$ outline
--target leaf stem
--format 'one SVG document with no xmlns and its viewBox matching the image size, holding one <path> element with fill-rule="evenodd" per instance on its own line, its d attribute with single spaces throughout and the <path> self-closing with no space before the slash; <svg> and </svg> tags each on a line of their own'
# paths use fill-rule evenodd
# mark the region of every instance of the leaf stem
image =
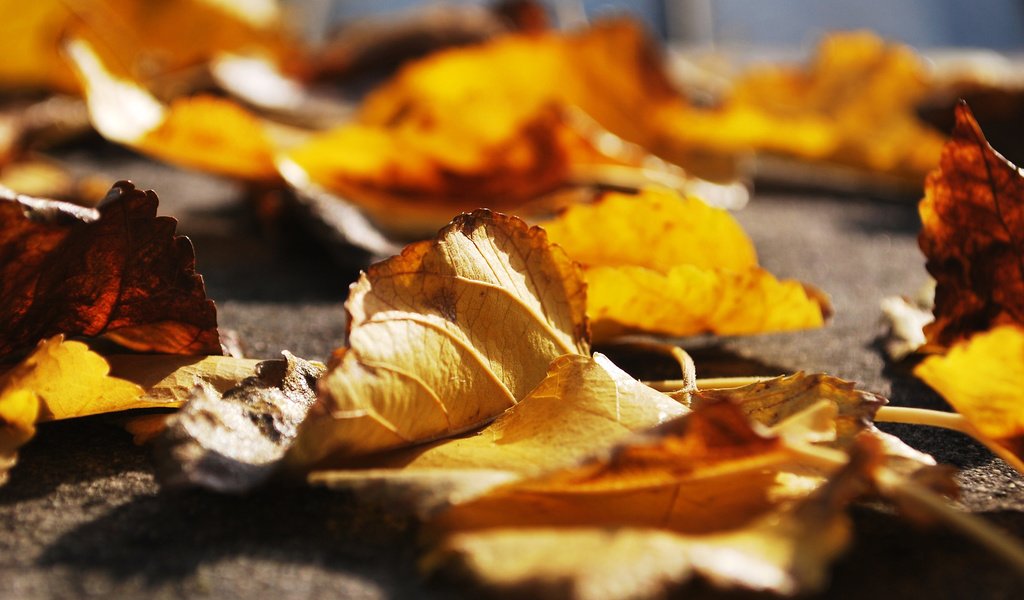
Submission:
<svg viewBox="0 0 1024 600">
<path fill-rule="evenodd" d="M 754 384 L 774 378 L 772 377 L 744 376 L 746 377 L 739 377 L 701 378 L 696 379 L 696 385 L 698 389 L 719 389 L 740 387 Z M 641 382 L 650 387 L 658 391 L 667 392 L 675 391 L 683 388 L 686 384 L 686 380 L 654 380 Z"/>
<path fill-rule="evenodd" d="M 977 432 L 973 426 L 958 413 L 918 408 L 890 406 L 883 406 L 876 412 L 874 421 L 879 422 L 884 422 L 931 426 L 955 431 L 978 438 Z"/>
</svg>

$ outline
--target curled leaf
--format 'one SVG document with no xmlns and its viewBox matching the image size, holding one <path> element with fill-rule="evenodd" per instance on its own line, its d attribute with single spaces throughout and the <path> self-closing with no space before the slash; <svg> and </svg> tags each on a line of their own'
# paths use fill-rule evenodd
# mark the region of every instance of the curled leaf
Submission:
<svg viewBox="0 0 1024 600">
<path fill-rule="evenodd" d="M 606 339 L 622 333 L 637 331 L 680 336 L 709 332 L 726 335 L 745 334 L 819 327 L 832 310 L 824 293 L 793 280 L 779 280 L 758 266 L 753 245 L 733 218 L 724 210 L 710 207 L 695 198 L 682 198 L 667 190 L 648 189 L 636 196 L 608 193 L 591 205 L 572 206 L 555 219 L 542 224 L 554 241 L 565 247 L 570 256 L 584 264 L 588 290 L 588 314 L 593 321 L 595 339 Z"/>
<path fill-rule="evenodd" d="M 927 269 L 936 280 L 934 322 L 924 328 L 929 344 L 944 347 L 1000 324 L 1013 323 L 1024 324 L 1024 178 L 1017 167 L 1007 161 L 990 146 L 966 105 L 960 104 L 956 110 L 956 125 L 950 140 L 944 148 L 939 169 L 929 175 L 919 207 L 922 225 L 919 243 L 927 259 Z"/>
<path fill-rule="evenodd" d="M 521 401 L 545 376 L 550 361 L 563 354 L 588 354 L 588 326 L 584 312 L 585 290 L 574 264 L 536 228 L 529 228 L 520 219 L 486 211 L 459 216 L 434 239 L 407 246 L 400 255 L 370 267 L 352 287 L 346 306 L 349 314 L 348 346 L 342 349 L 319 385 L 319 401 L 304 426 L 292 454 L 296 461 L 310 463 L 331 455 L 356 455 L 447 436 L 477 428 Z"/>
<path fill-rule="evenodd" d="M 250 180 L 273 180 L 278 178 L 274 160 L 275 146 L 261 120 L 239 105 L 225 99 L 208 95 L 178 98 L 166 105 L 153 96 L 149 91 L 126 75 L 118 73 L 109 66 L 95 48 L 83 39 L 71 39 L 67 45 L 67 51 L 83 84 L 91 121 L 97 130 L 106 138 L 168 162 Z"/>
<path fill-rule="evenodd" d="M 423 229 L 444 222 L 453 212 L 485 206 L 526 216 L 551 208 L 554 193 L 601 185 L 631 187 L 654 182 L 687 189 L 703 183 L 657 156 L 662 145 L 661 107 L 677 107 L 682 97 L 671 87 L 656 50 L 637 24 L 621 19 L 572 33 L 549 32 L 505 35 L 477 45 L 440 52 L 411 64 L 366 98 L 355 122 L 313 139 L 288 154 L 281 167 L 286 179 L 301 190 L 325 191 L 360 206 L 374 223 L 391 235 L 422 235 Z"/>
<path fill-rule="evenodd" d="M 355 458 L 346 462 L 347 470 L 313 471 L 310 481 L 339 489 L 362 490 L 383 502 L 424 514 L 478 495 L 495 485 L 569 466 L 626 438 L 686 412 L 686 408 L 673 399 L 638 382 L 598 353 L 591 357 L 565 355 L 553 361 L 546 377 L 529 395 L 476 434 L 445 440 L 371 457 Z"/>
<path fill-rule="evenodd" d="M 929 356 L 914 369 L 914 374 L 940 393 L 973 427 L 977 437 L 1016 469 L 1024 474 L 1024 390 L 1020 387 L 1024 378 L 1024 328 L 1017 325 L 1002 325 L 954 344 L 945 355 Z"/>
<path fill-rule="evenodd" d="M 625 598 L 657 596 L 699 574 L 720 587 L 741 587 L 789 594 L 822 586 L 828 562 L 842 550 L 849 538 L 849 524 L 842 511 L 850 500 L 870 489 L 870 471 L 880 450 L 869 440 L 857 446 L 856 457 L 838 471 L 799 448 L 799 440 L 777 436 L 750 424 L 738 408 L 725 402 L 710 404 L 581 465 L 501 487 L 477 499 L 452 507 L 429 524 L 439 542 L 425 562 L 428 569 L 448 567 L 492 589 L 550 597 L 595 598 Z M 832 474 L 826 484 L 794 485 L 786 472 Z M 790 494 L 778 493 L 790 484 Z"/>
<path fill-rule="evenodd" d="M 118 182 L 97 210 L 49 200 L 35 199 L 0 190 L 0 310 L 6 317 L 0 325 L 0 357 L 32 346 L 37 340 L 60 333 L 70 336 L 105 337 L 132 350 L 184 354 L 220 354 L 214 303 L 206 298 L 203 280 L 195 271 L 194 253 L 189 239 L 174 235 L 175 219 L 156 216 L 157 200 L 155 193 L 138 190 L 129 182 Z"/>
<path fill-rule="evenodd" d="M 164 485 L 173 487 L 200 486 L 224 492 L 242 492 L 253 488 L 270 476 L 290 445 L 315 398 L 315 383 L 323 371 L 322 365 L 308 362 L 284 352 L 284 360 L 267 361 L 257 364 L 255 374 L 222 394 L 205 382 L 194 388 L 182 409 L 167 419 L 166 429 L 156 440 L 158 474 Z"/>
</svg>

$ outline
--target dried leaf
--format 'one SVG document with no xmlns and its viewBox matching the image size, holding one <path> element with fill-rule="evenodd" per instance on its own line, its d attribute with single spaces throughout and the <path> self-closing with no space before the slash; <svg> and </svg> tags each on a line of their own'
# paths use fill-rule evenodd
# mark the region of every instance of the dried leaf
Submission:
<svg viewBox="0 0 1024 600">
<path fill-rule="evenodd" d="M 585 290 L 575 265 L 536 228 L 528 228 L 520 219 L 486 211 L 459 216 L 434 239 L 407 246 L 401 254 L 369 268 L 353 286 L 346 306 L 349 316 L 348 346 L 340 350 L 320 385 L 320 400 L 308 418 L 292 452 L 296 462 L 312 463 L 329 455 L 355 455 L 438 438 L 477 428 L 521 401 L 545 376 L 550 361 L 563 354 L 587 354 L 589 350 L 587 324 L 584 312 Z"/>
<path fill-rule="evenodd" d="M 966 104 L 956 109 L 956 125 L 951 139 L 943 151 L 940 168 L 928 176 L 924 197 L 919 206 L 922 223 L 919 243 L 928 260 L 926 267 L 936 281 L 934 322 L 924 328 L 929 344 L 945 347 L 1000 324 L 1011 323 L 1024 324 L 1024 181 L 1018 169 L 989 146 Z"/>
<path fill-rule="evenodd" d="M 72 39 L 67 44 L 67 51 L 83 84 L 92 123 L 104 137 L 165 161 L 230 176 L 254 180 L 273 180 L 278 178 L 274 160 L 275 147 L 262 121 L 242 107 L 226 99 L 206 95 L 178 98 L 166 106 L 144 88 L 124 74 L 115 72 L 98 52 L 83 39 Z"/>
<path fill-rule="evenodd" d="M 795 439 L 775 435 L 749 424 L 742 412 L 726 401 L 707 405 L 603 456 L 532 480 L 510 484 L 445 512 L 429 525 L 441 541 L 425 562 L 428 569 L 450 566 L 493 589 L 553 597 L 592 598 L 625 598 L 657 596 L 699 574 L 721 587 L 742 587 L 786 593 L 819 587 L 824 583 L 827 563 L 847 545 L 850 525 L 842 512 L 849 501 L 869 488 L 870 470 L 876 466 L 880 448 L 869 439 L 857 445 L 857 457 L 821 486 L 820 476 L 835 471 Z M 808 472 L 820 475 L 817 483 L 806 484 Z"/>
<path fill-rule="evenodd" d="M 867 171 L 892 175 L 917 184 L 937 162 L 943 138 L 917 118 L 915 107 L 929 91 L 924 62 L 908 47 L 887 42 L 869 32 L 834 33 L 823 39 L 809 65 L 796 67 L 769 65 L 755 68 L 740 76 L 719 106 L 711 109 L 688 107 L 662 114 L 665 139 L 671 140 L 684 165 L 689 154 L 736 156 L 746 152 L 771 153 L 822 163 L 844 165 Z M 672 159 L 674 152 L 668 151 L 661 154 Z"/>
<path fill-rule="evenodd" d="M 62 0 L 40 0 L 29 5 L 6 4 L 0 8 L 0 33 L 10 54 L 0 67 L 0 88 L 15 89 L 43 88 L 77 92 L 78 86 L 60 51 L 61 38 L 72 28 L 106 46 L 121 64 L 138 80 L 156 80 L 169 74 L 179 77 L 222 52 L 256 50 L 284 58 L 292 53 L 279 28 L 279 10 L 275 1 L 247 0 L 179 0 L 171 4 L 149 0 L 76 0 L 73 6 Z"/>
<path fill-rule="evenodd" d="M 555 32 L 507 35 L 479 45 L 436 53 L 412 64 L 366 98 L 355 123 L 316 138 L 290 154 L 283 168 L 287 180 L 301 190 L 325 190 L 360 207 L 390 235 L 413 235 L 448 218 L 452 212 L 485 206 L 524 215 L 537 208 L 523 205 L 573 184 L 622 184 L 621 167 L 639 177 L 625 178 L 631 187 L 639 180 L 688 187 L 698 182 L 655 156 L 661 129 L 653 103 L 678 103 L 682 99 L 670 86 L 652 46 L 637 25 L 625 20 L 607 23 L 571 35 Z"/>
<path fill-rule="evenodd" d="M 142 192 L 126 181 L 114 185 L 98 211 L 65 203 L 19 196 L 0 189 L 0 310 L 6 317 L 0 325 L 0 357 L 32 346 L 37 340 L 60 333 L 70 336 L 104 336 L 132 350 L 184 354 L 220 354 L 214 303 L 206 298 L 202 278 L 194 272 L 194 252 L 188 239 L 174 235 L 175 219 L 156 216 L 157 198 L 153 192 Z"/>
<path fill-rule="evenodd" d="M 34 436 L 40 405 L 39 399 L 32 391 L 17 387 L 10 386 L 0 380 L 0 486 L 7 482 L 8 472 L 16 464 L 18 448 L 26 443 Z"/>
<path fill-rule="evenodd" d="M 323 366 L 305 361 L 284 351 L 284 360 L 260 362 L 254 374 L 223 394 L 205 383 L 195 387 L 185 405 L 167 420 L 167 428 L 156 440 L 158 474 L 163 485 L 171 487 L 200 486 L 223 492 L 245 492 L 264 482 L 273 472 L 297 433 L 300 424 L 315 400 L 315 383 L 323 371 Z"/>
<path fill-rule="evenodd" d="M 685 408 L 675 400 L 638 382 L 598 353 L 593 358 L 571 355 L 559 357 L 551 365 L 545 379 L 526 397 L 478 433 L 366 458 L 357 458 L 347 461 L 348 470 L 314 471 L 309 481 L 336 488 L 360 491 L 364 501 L 368 498 L 425 514 L 453 503 L 467 500 L 498 484 L 569 466 L 626 438 L 686 412 Z"/>
<path fill-rule="evenodd" d="M 670 190 L 647 188 L 638 195 L 607 193 L 592 204 L 572 206 L 554 219 L 541 224 L 552 241 L 561 245 L 572 258 L 586 266 L 597 267 L 637 266 L 665 274 L 678 265 L 690 265 L 702 269 L 723 269 L 741 271 L 758 266 L 756 249 L 740 225 L 728 211 L 712 207 L 695 197 L 680 196 Z"/>
<path fill-rule="evenodd" d="M 945 356 L 936 355 L 928 357 L 914 369 L 914 374 L 940 393 L 975 429 L 980 440 L 1015 468 L 1024 474 L 1024 390 L 1020 387 L 1024 378 L 1024 328 L 1018 325 L 1002 325 L 955 343 Z"/>
<path fill-rule="evenodd" d="M 825 294 L 793 279 L 781 281 L 757 266 L 755 249 L 741 228 L 725 210 L 709 207 L 696 198 L 681 198 L 668 191 L 648 189 L 637 196 L 607 194 L 592 205 L 575 205 L 553 220 L 542 224 L 552 240 L 566 248 L 571 257 L 583 263 L 588 287 L 588 315 L 593 322 L 595 340 L 604 340 L 619 334 L 637 331 L 680 336 L 709 332 L 730 335 L 820 327 L 832 310 Z"/>
</svg>

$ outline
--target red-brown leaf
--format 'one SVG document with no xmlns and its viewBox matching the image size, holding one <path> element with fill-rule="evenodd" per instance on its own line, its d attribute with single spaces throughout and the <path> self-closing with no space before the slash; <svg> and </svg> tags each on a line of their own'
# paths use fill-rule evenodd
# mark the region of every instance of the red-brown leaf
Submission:
<svg viewBox="0 0 1024 600">
<path fill-rule="evenodd" d="M 175 235 L 176 219 L 156 216 L 158 200 L 154 192 L 137 190 L 130 182 L 117 182 L 97 211 L 57 201 L 27 198 L 0 188 L 0 315 L 0 357 L 33 346 L 38 340 L 61 332 L 72 338 L 104 336 L 132 350 L 182 354 L 221 354 L 215 306 L 206 296 L 202 277 L 195 272 L 195 255 L 189 239 Z"/>
<path fill-rule="evenodd" d="M 944 148 L 939 169 L 929 175 L 920 209 L 923 229 L 918 242 L 927 257 L 927 268 L 937 281 L 935 304 L 935 321 L 924 329 L 930 343 L 945 346 L 1003 323 L 1024 323 L 1024 178 L 1016 166 L 1006 160 L 989 145 L 967 106 L 963 104 L 956 109 L 956 125 L 951 139 Z"/>
</svg>

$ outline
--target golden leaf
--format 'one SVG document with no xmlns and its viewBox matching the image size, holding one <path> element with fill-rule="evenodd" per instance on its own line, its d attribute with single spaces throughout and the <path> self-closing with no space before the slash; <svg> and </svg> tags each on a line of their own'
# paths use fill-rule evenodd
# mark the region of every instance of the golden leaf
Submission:
<svg viewBox="0 0 1024 600">
<path fill-rule="evenodd" d="M 929 90 L 925 66 L 909 47 L 888 43 L 870 32 L 836 33 L 824 38 L 810 64 L 803 67 L 766 66 L 752 69 L 738 79 L 720 106 L 712 109 L 690 108 L 664 114 L 665 137 L 675 143 L 675 152 L 685 155 L 701 152 L 730 155 L 751 151 L 775 153 L 801 159 L 850 166 L 874 172 L 890 174 L 917 183 L 937 163 L 943 139 L 916 116 L 916 106 Z"/>
<path fill-rule="evenodd" d="M 558 217 L 542 224 L 552 240 L 566 248 L 572 258 L 584 263 L 588 290 L 588 315 L 592 321 L 595 341 L 634 331 L 682 336 L 708 332 L 731 335 L 820 327 L 832 310 L 826 296 L 816 289 L 793 280 L 780 280 L 758 267 L 754 247 L 741 228 L 726 211 L 708 206 L 696 198 L 681 198 L 669 191 L 648 189 L 636 196 L 608 193 L 593 204 L 572 206 Z"/>
<path fill-rule="evenodd" d="M 681 98 L 670 86 L 654 50 L 637 24 L 618 20 L 572 34 L 554 32 L 506 35 L 482 44 L 435 53 L 402 69 L 397 76 L 367 96 L 355 122 L 316 138 L 289 154 L 283 170 L 287 179 L 302 190 L 312 185 L 359 205 L 378 226 L 395 235 L 412 235 L 426 226 L 447 220 L 453 212 L 485 207 L 525 214 L 527 203 L 573 185 L 618 181 L 623 170 L 640 175 L 627 179 L 635 186 L 637 179 L 687 187 L 693 183 L 683 171 L 656 158 L 659 130 L 651 104 L 680 102 Z"/>
<path fill-rule="evenodd" d="M 0 9 L 0 33 L 8 51 L 7 57 L 0 66 L 0 88 L 14 89 L 43 88 L 77 92 L 79 87 L 60 50 L 61 38 L 73 28 L 108 48 L 134 78 L 142 81 L 155 80 L 170 74 L 179 77 L 221 53 L 257 51 L 286 59 L 293 51 L 279 29 L 278 9 L 275 1 L 227 0 L 179 0 L 169 3 L 147 0 L 77 0 L 72 5 L 63 0 L 40 0 L 29 4 L 5 3 Z"/>
<path fill-rule="evenodd" d="M 804 440 L 784 437 L 750 424 L 742 412 L 728 401 L 704 405 L 692 413 L 580 465 L 500 487 L 479 498 L 452 507 L 428 524 L 439 543 L 425 562 L 427 568 L 453 567 L 492 589 L 577 598 L 626 598 L 658 595 L 700 573 L 720 587 L 743 587 L 787 593 L 822 586 L 828 562 L 847 544 L 850 526 L 842 511 L 850 500 L 864 493 L 880 455 L 880 446 L 868 438 L 856 445 L 855 458 L 844 466 L 819 460 Z M 818 474 L 813 484 L 805 484 L 809 472 Z M 809 440 L 824 432 L 816 427 Z"/>
<path fill-rule="evenodd" d="M 364 497 L 376 497 L 385 502 L 411 508 L 421 513 L 476 495 L 497 484 L 571 465 L 638 432 L 685 413 L 686 409 L 675 400 L 638 382 L 598 353 L 592 358 L 575 355 L 561 356 L 552 363 L 544 380 L 526 397 L 478 433 L 371 457 L 354 458 L 343 465 L 349 469 L 316 471 L 309 476 L 310 481 L 337 488 L 363 490 Z"/>
<path fill-rule="evenodd" d="M 228 100 L 206 95 L 178 98 L 166 106 L 138 83 L 116 69 L 92 46 L 81 37 L 67 42 L 67 51 L 83 84 L 91 120 L 94 126 L 104 137 L 165 161 L 229 176 L 255 180 L 272 180 L 278 178 L 274 157 L 275 147 L 262 121 L 242 107 Z"/>
<path fill-rule="evenodd" d="M 352 287 L 346 306 L 349 316 L 348 346 L 342 349 L 321 382 L 319 401 L 304 424 L 291 455 L 298 462 L 311 463 L 330 455 L 354 455 L 438 438 L 477 428 L 521 401 L 545 377 L 550 361 L 563 354 L 587 354 L 589 350 L 584 287 L 575 265 L 536 228 L 529 228 L 519 219 L 484 210 L 458 217 L 433 240 L 408 245 L 400 255 L 370 267 Z"/>
<path fill-rule="evenodd" d="M 1024 472 L 1024 389 L 1020 386 L 1024 379 L 1024 328 L 1018 325 L 1002 325 L 955 343 L 944 356 L 937 355 L 929 356 L 914 369 L 914 374 L 940 393 L 973 427 L 977 438 L 1019 471 Z"/>
<path fill-rule="evenodd" d="M 15 465 L 17 458 L 17 449 L 31 439 L 35 432 L 35 425 L 39 411 L 39 398 L 29 390 L 19 388 L 15 389 L 10 386 L 0 383 L 0 486 L 7 481 L 9 470 Z"/>
</svg>

